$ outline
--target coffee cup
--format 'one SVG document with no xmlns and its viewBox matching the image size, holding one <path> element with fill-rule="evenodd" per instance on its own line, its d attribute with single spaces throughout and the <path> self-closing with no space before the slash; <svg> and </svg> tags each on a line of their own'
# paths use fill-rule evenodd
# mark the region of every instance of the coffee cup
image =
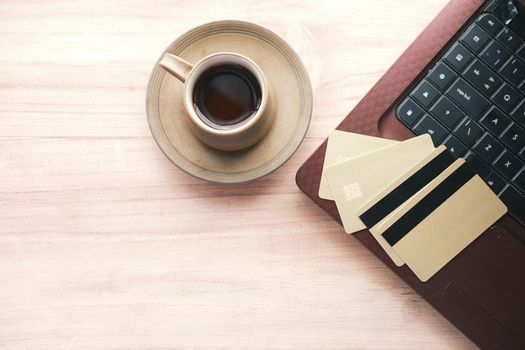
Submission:
<svg viewBox="0 0 525 350">
<path fill-rule="evenodd" d="M 183 102 L 190 128 L 194 135 L 205 144 L 216 149 L 226 151 L 235 151 L 249 147 L 262 139 L 270 128 L 275 117 L 275 101 L 272 97 L 272 90 L 261 69 L 250 59 L 240 54 L 228 52 L 222 52 L 207 56 L 194 64 L 188 62 L 180 57 L 168 53 L 163 56 L 160 62 L 160 66 L 183 83 Z"/>
</svg>

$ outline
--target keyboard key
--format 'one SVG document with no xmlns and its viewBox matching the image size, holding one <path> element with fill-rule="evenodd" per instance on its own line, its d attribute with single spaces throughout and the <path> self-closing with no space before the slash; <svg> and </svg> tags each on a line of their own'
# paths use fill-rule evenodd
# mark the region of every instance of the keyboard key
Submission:
<svg viewBox="0 0 525 350">
<path fill-rule="evenodd" d="M 511 115 L 515 122 L 516 122 L 522 126 L 525 127 L 525 101 L 523 101 L 518 107 Z"/>
<path fill-rule="evenodd" d="M 457 76 L 445 63 L 439 62 L 436 66 L 428 76 L 428 79 L 434 83 L 437 87 L 443 90 L 449 85 L 451 81 L 455 79 Z"/>
<path fill-rule="evenodd" d="M 506 146 L 512 150 L 517 153 L 525 146 L 525 131 L 517 125 L 513 123 L 508 129 L 506 129 L 500 137 L 500 139 Z"/>
<path fill-rule="evenodd" d="M 523 43 L 523 40 L 516 34 L 510 29 L 506 27 L 495 37 L 508 48 L 512 51 L 516 51 Z"/>
<path fill-rule="evenodd" d="M 493 41 L 481 52 L 480 56 L 483 61 L 488 64 L 491 69 L 497 70 L 504 62 L 510 55 L 507 49 L 505 49 L 499 42 Z"/>
<path fill-rule="evenodd" d="M 451 130 L 455 127 L 460 120 L 464 117 L 464 113 L 457 107 L 446 97 L 442 96 L 432 107 L 429 112 L 433 115 L 446 127 Z"/>
<path fill-rule="evenodd" d="M 464 158 L 466 161 L 472 168 L 480 177 L 484 178 L 488 176 L 491 170 L 490 166 L 474 153 L 471 151 L 469 151 Z"/>
<path fill-rule="evenodd" d="M 443 143 L 443 144 L 453 156 L 455 160 L 464 155 L 468 148 L 455 137 L 451 134 Z"/>
<path fill-rule="evenodd" d="M 474 23 L 461 38 L 460 41 L 462 43 L 473 51 L 477 53 L 481 51 L 481 50 L 485 45 L 492 38 L 478 25 Z"/>
<path fill-rule="evenodd" d="M 425 134 L 425 133 L 430 135 L 432 139 L 435 146 L 439 145 L 448 133 L 444 127 L 440 125 L 437 121 L 433 119 L 430 115 L 426 114 L 421 120 L 414 128 L 414 132 L 418 135 Z"/>
<path fill-rule="evenodd" d="M 515 86 L 518 86 L 525 78 L 525 65 L 515 57 L 511 57 L 511 59 L 504 65 L 500 71 L 501 75 L 505 78 Z"/>
<path fill-rule="evenodd" d="M 499 136 L 504 129 L 510 124 L 511 120 L 501 111 L 495 107 L 492 107 L 486 115 L 481 119 L 480 123 L 490 132 L 495 136 Z"/>
<path fill-rule="evenodd" d="M 478 119 L 481 115 L 488 107 L 490 105 L 489 101 L 485 98 L 479 93 L 471 86 L 462 79 L 459 77 L 447 91 L 446 94 L 469 114 Z"/>
<path fill-rule="evenodd" d="M 497 34 L 503 26 L 503 23 L 498 20 L 494 15 L 490 14 L 483 14 L 478 18 L 476 22 L 484 29 L 493 36 Z"/>
<path fill-rule="evenodd" d="M 456 44 L 445 56 L 445 61 L 457 71 L 461 72 L 473 58 L 473 54 L 460 44 Z"/>
<path fill-rule="evenodd" d="M 525 45 L 523 45 L 516 53 L 521 59 L 525 60 Z"/>
<path fill-rule="evenodd" d="M 490 164 L 496 157 L 500 155 L 504 148 L 502 144 L 489 134 L 486 132 L 483 136 L 474 147 L 473 150 L 485 161 Z"/>
<path fill-rule="evenodd" d="M 397 115 L 406 125 L 410 127 L 415 124 L 416 121 L 422 116 L 424 112 L 422 108 L 417 105 L 412 99 L 408 98 L 397 108 Z"/>
<path fill-rule="evenodd" d="M 519 174 L 513 181 L 513 182 L 519 190 L 525 193 L 525 167 Z M 525 211 L 525 208 L 523 208 L 524 209 Z"/>
<path fill-rule="evenodd" d="M 514 89 L 508 84 L 504 83 L 503 85 L 496 93 L 492 98 L 492 99 L 500 108 L 509 113 L 512 111 L 521 100 L 521 95 Z"/>
<path fill-rule="evenodd" d="M 505 178 L 510 179 L 514 177 L 523 166 L 525 164 L 520 160 L 513 154 L 507 150 L 505 151 L 494 163 L 494 168 L 502 174 Z"/>
<path fill-rule="evenodd" d="M 466 117 L 459 125 L 454 132 L 455 135 L 468 146 L 473 145 L 483 132 L 482 128 L 474 122 L 470 118 Z"/>
<path fill-rule="evenodd" d="M 500 195 L 500 199 L 507 205 L 509 212 L 513 218 L 517 221 L 523 226 L 525 226 L 525 196 L 519 192 L 517 189 L 512 186 L 508 186 L 502 191 Z"/>
<path fill-rule="evenodd" d="M 439 93 L 430 83 L 423 79 L 423 82 L 419 84 L 417 88 L 411 93 L 411 97 L 412 97 L 424 107 L 427 108 L 434 102 L 439 95 Z"/>
<path fill-rule="evenodd" d="M 495 171 L 491 171 L 488 176 L 484 179 L 487 184 L 492 190 L 495 194 L 499 194 L 501 191 L 505 186 L 507 184 L 505 180 Z"/>
<path fill-rule="evenodd" d="M 523 82 L 518 88 L 519 91 L 523 94 L 525 94 L 525 82 Z"/>
<path fill-rule="evenodd" d="M 484 94 L 487 96 L 491 96 L 496 89 L 500 86 L 503 81 L 499 78 L 497 74 L 493 73 L 487 66 L 480 61 L 476 59 L 465 72 L 464 76 L 466 80 L 477 88 Z"/>
</svg>

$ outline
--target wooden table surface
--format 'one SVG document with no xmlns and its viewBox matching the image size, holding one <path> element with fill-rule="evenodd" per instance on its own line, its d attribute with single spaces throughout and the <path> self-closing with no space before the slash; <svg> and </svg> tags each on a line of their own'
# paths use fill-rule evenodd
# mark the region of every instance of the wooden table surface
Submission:
<svg viewBox="0 0 525 350">
<path fill-rule="evenodd" d="M 293 181 L 296 170 L 440 10 L 447 0 L 299 1 L 278 0 L 178 1 L 30 1 L 0 0 L 0 272 L 0 349 L 454 349 L 475 347 L 466 338 L 300 192 Z M 145 113 L 145 94 L 150 70 L 163 50 L 176 37 L 194 26 L 217 19 L 245 19 L 269 28 L 288 41 L 303 59 L 313 83 L 314 113 L 307 137 L 295 155 L 278 171 L 254 183 L 235 187 L 209 184 L 186 175 L 166 159 L 151 137 Z"/>
</svg>

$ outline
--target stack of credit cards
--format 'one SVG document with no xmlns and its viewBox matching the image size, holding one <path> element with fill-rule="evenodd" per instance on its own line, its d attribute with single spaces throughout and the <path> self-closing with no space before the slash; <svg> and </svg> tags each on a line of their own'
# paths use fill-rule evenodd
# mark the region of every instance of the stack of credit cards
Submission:
<svg viewBox="0 0 525 350">
<path fill-rule="evenodd" d="M 422 282 L 430 278 L 508 211 L 501 201 L 461 157 L 456 160 L 444 146 L 434 147 L 430 136 L 425 134 L 402 142 L 349 133 L 335 130 L 329 136 L 318 197 L 335 201 L 346 233 L 352 233 L 367 229 L 397 266 L 407 265 Z"/>
</svg>

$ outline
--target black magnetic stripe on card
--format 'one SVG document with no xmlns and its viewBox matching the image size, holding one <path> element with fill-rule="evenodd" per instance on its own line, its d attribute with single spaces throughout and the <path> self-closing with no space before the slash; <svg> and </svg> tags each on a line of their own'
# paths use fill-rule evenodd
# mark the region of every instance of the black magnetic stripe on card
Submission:
<svg viewBox="0 0 525 350">
<path fill-rule="evenodd" d="M 373 227 L 407 200 L 415 194 L 440 174 L 454 162 L 454 159 L 448 150 L 445 150 L 438 155 L 407 179 L 371 207 L 360 216 L 361 221 L 369 228 Z"/>
<path fill-rule="evenodd" d="M 416 226 L 421 222 L 471 179 L 475 174 L 467 164 L 463 164 L 438 185 L 422 199 L 412 208 L 387 229 L 382 235 L 385 240 L 393 247 L 398 242 Z"/>
</svg>

